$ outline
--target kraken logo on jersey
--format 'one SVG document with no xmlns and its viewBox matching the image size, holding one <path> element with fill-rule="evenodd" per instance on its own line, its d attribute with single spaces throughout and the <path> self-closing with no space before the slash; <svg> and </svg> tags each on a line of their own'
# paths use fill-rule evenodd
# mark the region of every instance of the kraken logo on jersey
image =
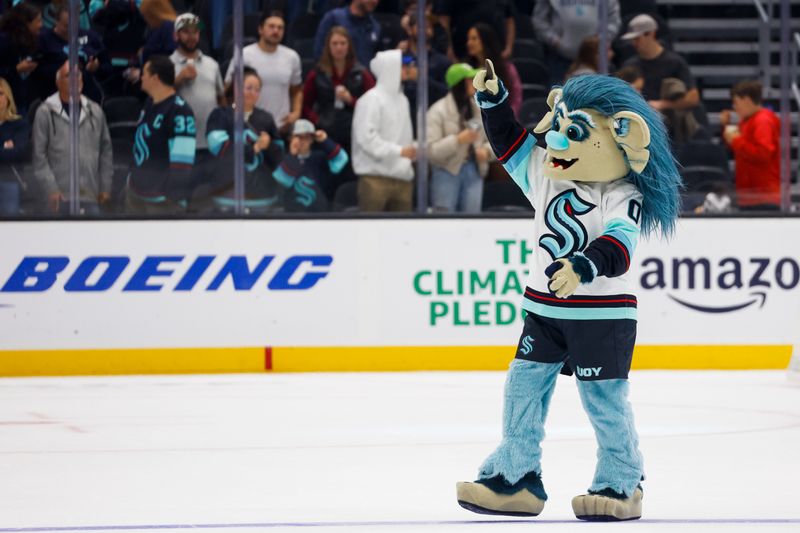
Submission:
<svg viewBox="0 0 800 533">
<path fill-rule="evenodd" d="M 135 133 L 134 148 L 134 152 L 135 162 L 137 166 L 141 166 L 150 156 L 150 152 L 145 139 L 151 136 L 151 131 L 147 123 L 140 124 Z"/>
<path fill-rule="evenodd" d="M 542 236 L 539 241 L 540 246 L 548 252 L 553 260 L 566 257 L 575 252 L 583 250 L 588 243 L 588 233 L 577 217 L 586 214 L 597 206 L 582 199 L 574 188 L 563 192 L 552 199 L 545 210 L 545 222 L 547 226 L 553 233 Z"/>
<path fill-rule="evenodd" d="M 529 335 L 527 335 L 521 340 L 522 346 L 519 351 L 524 355 L 528 355 L 532 352 L 534 339 Z"/>
</svg>

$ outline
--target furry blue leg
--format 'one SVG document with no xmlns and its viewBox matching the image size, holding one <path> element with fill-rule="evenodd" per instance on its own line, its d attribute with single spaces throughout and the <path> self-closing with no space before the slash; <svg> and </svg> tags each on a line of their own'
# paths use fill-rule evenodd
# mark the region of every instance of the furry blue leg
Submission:
<svg viewBox="0 0 800 533">
<path fill-rule="evenodd" d="M 544 425 L 557 377 L 562 366 L 561 363 L 554 364 L 515 359 L 511 364 L 507 377 L 504 394 L 503 439 L 500 445 L 485 461 L 479 470 L 479 479 L 486 479 L 502 474 L 508 483 L 515 484 L 526 474 L 533 471 L 541 475 L 541 442 L 544 437 Z"/>
<path fill-rule="evenodd" d="M 594 430 L 598 446 L 596 471 L 592 485 L 589 490 L 593 492 L 608 488 L 630 497 L 643 476 L 643 459 L 638 447 L 638 437 L 634 424 L 633 413 L 628 399 L 629 381 L 624 379 L 589 381 L 578 380 L 578 387 L 583 406 L 589 417 Z"/>
</svg>

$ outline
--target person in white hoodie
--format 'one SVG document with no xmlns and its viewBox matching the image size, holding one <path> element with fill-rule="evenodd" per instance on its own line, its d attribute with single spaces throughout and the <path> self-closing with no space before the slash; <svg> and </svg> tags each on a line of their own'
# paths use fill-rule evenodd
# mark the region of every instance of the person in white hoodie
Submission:
<svg viewBox="0 0 800 533">
<path fill-rule="evenodd" d="M 402 54 L 400 50 L 389 50 L 377 54 L 370 63 L 370 69 L 376 79 L 376 86 L 365 93 L 357 100 L 352 123 L 352 160 L 354 172 L 359 176 L 358 183 L 359 210 L 367 212 L 400 211 L 412 211 L 414 170 L 412 163 L 416 156 L 416 148 L 413 142 L 412 126 L 408 100 L 402 90 L 401 83 L 408 74 L 402 64 Z"/>
</svg>

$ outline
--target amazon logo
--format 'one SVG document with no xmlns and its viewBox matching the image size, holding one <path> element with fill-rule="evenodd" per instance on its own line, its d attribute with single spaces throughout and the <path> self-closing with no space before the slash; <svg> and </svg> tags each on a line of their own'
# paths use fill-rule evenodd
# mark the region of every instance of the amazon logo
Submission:
<svg viewBox="0 0 800 533">
<path fill-rule="evenodd" d="M 711 289 L 734 290 L 742 293 L 741 301 L 730 305 L 717 305 L 705 298 L 699 302 L 696 297 L 667 294 L 668 298 L 680 305 L 698 312 L 709 313 L 727 313 L 749 308 L 764 308 L 769 290 L 775 288 L 790 290 L 796 288 L 800 282 L 800 264 L 794 258 L 786 257 L 776 260 L 765 257 L 742 258 L 732 257 L 725 257 L 714 262 L 707 258 L 673 258 L 669 260 L 651 257 L 643 260 L 641 264 L 640 285 L 645 290 L 669 290 L 673 291 Z"/>
</svg>

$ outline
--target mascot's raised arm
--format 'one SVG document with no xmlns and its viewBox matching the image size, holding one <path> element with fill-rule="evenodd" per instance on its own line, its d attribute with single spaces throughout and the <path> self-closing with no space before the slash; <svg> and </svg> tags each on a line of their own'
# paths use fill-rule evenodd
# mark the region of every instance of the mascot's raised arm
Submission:
<svg viewBox="0 0 800 533">
<path fill-rule="evenodd" d="M 605 76 L 589 75 L 575 77 L 550 92 L 547 100 L 550 110 L 533 130 L 545 134 L 546 150 L 536 146 L 536 138 L 517 122 L 508 103 L 508 93 L 489 61 L 475 77 L 476 99 L 482 111 L 485 130 L 498 159 L 537 211 L 533 225 L 537 245 L 523 301 L 525 320 L 516 355 L 509 368 L 504 393 L 503 437 L 499 446 L 481 465 L 477 481 L 457 483 L 458 504 L 477 513 L 534 516 L 542 512 L 547 496 L 542 482 L 541 447 L 547 413 L 558 373 L 576 374 L 580 399 L 594 429 L 598 445 L 597 466 L 588 493 L 573 498 L 572 505 L 577 518 L 587 520 L 627 520 L 641 517 L 644 470 L 628 394 L 628 379 L 636 333 L 637 300 L 626 277 L 640 234 L 672 234 L 679 211 L 681 182 L 661 118 L 625 81 Z"/>
</svg>

